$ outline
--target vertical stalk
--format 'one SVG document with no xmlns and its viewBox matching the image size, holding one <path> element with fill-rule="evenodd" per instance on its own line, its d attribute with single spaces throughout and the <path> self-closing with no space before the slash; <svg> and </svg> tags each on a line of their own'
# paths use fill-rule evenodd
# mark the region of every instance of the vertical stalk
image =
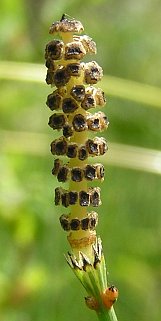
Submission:
<svg viewBox="0 0 161 321">
<path fill-rule="evenodd" d="M 99 187 L 88 187 L 88 182 L 95 180 L 104 180 L 104 168 L 102 164 L 96 163 L 92 165 L 87 162 L 87 155 L 95 157 L 102 155 L 107 151 L 107 144 L 106 140 L 95 135 L 93 139 L 89 139 L 88 134 L 88 129 L 95 134 L 102 131 L 108 127 L 108 121 L 106 115 L 102 112 L 91 114 L 87 110 L 91 108 L 103 107 L 106 101 L 102 90 L 94 85 L 103 77 L 102 68 L 94 61 L 87 63 L 81 62 L 82 58 L 88 53 L 96 53 L 96 45 L 92 39 L 86 35 L 80 36 L 73 33 L 80 34 L 84 29 L 81 23 L 74 19 L 70 19 L 63 15 L 61 19 L 52 24 L 49 33 L 59 35 L 62 40 L 53 40 L 47 44 L 45 52 L 46 65 L 48 69 L 46 80 L 47 84 L 56 85 L 56 89 L 48 96 L 46 105 L 52 110 L 56 111 L 49 119 L 49 126 L 54 129 L 62 130 L 62 136 L 51 143 L 51 153 L 60 157 L 54 161 L 53 175 L 56 175 L 59 182 L 65 182 L 69 179 L 69 189 L 66 190 L 61 187 L 56 188 L 55 193 L 55 205 L 62 205 L 66 208 L 69 207 L 69 214 L 62 214 L 60 218 L 61 225 L 68 234 L 67 238 L 70 244 L 72 250 L 72 254 L 68 253 L 66 258 L 68 263 L 86 290 L 88 295 L 85 299 L 86 304 L 90 309 L 95 310 L 100 321 L 118 321 L 112 306 L 117 299 L 118 291 L 114 286 L 108 286 L 107 281 L 106 269 L 101 242 L 100 238 L 96 237 L 96 233 L 95 229 L 98 222 L 98 214 L 94 211 L 88 211 L 88 206 L 98 207 L 101 204 Z M 61 156 L 68 156 L 69 162 L 65 164 Z"/>
<path fill-rule="evenodd" d="M 107 312 L 108 311 L 103 309 L 97 313 L 98 319 L 101 321 L 118 321 L 114 310 L 113 307 Z"/>
</svg>

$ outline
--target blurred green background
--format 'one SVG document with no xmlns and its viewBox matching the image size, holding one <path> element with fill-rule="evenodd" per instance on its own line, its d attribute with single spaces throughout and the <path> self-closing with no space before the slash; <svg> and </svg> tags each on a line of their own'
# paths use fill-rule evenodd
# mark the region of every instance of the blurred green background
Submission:
<svg viewBox="0 0 161 321">
<path fill-rule="evenodd" d="M 105 0 L 72 1 L 62 0 L 57 1 L 27 0 L 1 0 L 0 7 L 0 141 L 0 171 L 1 175 L 0 184 L 0 321 L 38 321 L 97 320 L 96 315 L 84 306 L 85 292 L 66 264 L 63 254 L 69 249 L 64 232 L 60 228 L 58 219 L 62 209 L 55 208 L 53 202 L 53 193 L 57 182 L 51 174 L 53 159 L 49 151 L 53 134 L 47 125 L 50 113 L 45 104 L 47 95 L 52 91 L 44 82 L 45 75 L 44 58 L 44 46 L 51 38 L 48 34 L 48 29 L 52 22 L 59 19 L 64 12 L 82 21 L 86 33 L 97 42 L 98 55 L 88 59 L 95 59 L 103 67 L 105 76 L 103 82 L 108 100 L 106 112 L 110 120 L 110 126 L 106 134 L 111 149 L 103 161 L 106 167 L 106 179 L 102 186 L 102 196 L 103 204 L 99 210 L 100 218 L 98 232 L 103 240 L 104 251 L 110 275 L 108 280 L 119 288 L 120 296 L 115 308 L 120 321 L 161 320 L 161 155 L 161 108 L 161 68 L 161 0 L 123 0 L 119 1 Z M 39 81 L 16 79 L 16 73 L 11 77 L 13 65 L 6 61 L 17 62 L 17 70 L 23 71 L 24 65 L 34 75 L 34 66 L 20 63 L 37 63 L 44 75 Z"/>
</svg>

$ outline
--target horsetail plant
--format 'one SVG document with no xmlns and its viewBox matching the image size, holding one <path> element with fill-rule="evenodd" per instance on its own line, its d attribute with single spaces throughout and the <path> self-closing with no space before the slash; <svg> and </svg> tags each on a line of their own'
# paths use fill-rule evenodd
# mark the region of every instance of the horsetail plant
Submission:
<svg viewBox="0 0 161 321">
<path fill-rule="evenodd" d="M 63 183 L 69 181 L 69 190 L 59 186 L 55 190 L 55 206 L 60 205 L 69 209 L 68 213 L 64 212 L 59 219 L 62 227 L 68 234 L 67 238 L 71 248 L 71 254 L 69 251 L 66 259 L 69 265 L 86 290 L 88 295 L 85 299 L 86 305 L 97 313 L 99 320 L 103 320 L 118 321 L 113 308 L 113 304 L 117 299 L 118 295 L 118 291 L 115 286 L 108 286 L 106 267 L 105 261 L 102 249 L 101 239 L 97 237 L 95 229 L 98 222 L 98 214 L 94 211 L 86 211 L 89 206 L 98 207 L 101 203 L 99 187 L 89 187 L 87 183 L 97 180 L 104 181 L 104 167 L 101 163 L 88 164 L 88 157 L 96 157 L 105 154 L 108 148 L 106 140 L 102 137 L 89 138 L 88 132 L 99 133 L 108 127 L 108 120 L 105 114 L 101 111 L 92 114 L 88 110 L 98 106 L 103 107 L 106 102 L 103 91 L 94 85 L 102 78 L 103 72 L 101 67 L 94 61 L 85 63 L 81 61 L 87 53 L 96 54 L 96 44 L 91 38 L 85 35 L 79 35 L 84 29 L 80 22 L 63 15 L 61 19 L 52 24 L 49 31 L 50 35 L 58 35 L 59 39 L 55 39 L 51 41 L 46 45 L 45 54 L 47 73 L 46 80 L 47 84 L 57 87 L 52 93 L 48 95 L 46 104 L 54 112 L 49 119 L 49 126 L 54 130 L 61 131 L 61 137 L 53 140 L 51 144 L 51 154 L 62 157 L 54 159 L 54 166 L 51 173 L 56 176 L 58 181 Z M 63 156 L 67 156 L 69 160 L 67 164 Z"/>
</svg>

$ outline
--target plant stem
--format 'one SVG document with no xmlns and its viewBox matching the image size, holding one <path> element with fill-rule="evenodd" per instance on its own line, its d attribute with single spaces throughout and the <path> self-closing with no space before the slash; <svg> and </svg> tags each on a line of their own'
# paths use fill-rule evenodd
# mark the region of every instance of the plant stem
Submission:
<svg viewBox="0 0 161 321">
<path fill-rule="evenodd" d="M 99 320 L 102 321 L 117 321 L 117 318 L 114 310 L 112 306 L 110 310 L 101 309 L 97 314 Z"/>
</svg>

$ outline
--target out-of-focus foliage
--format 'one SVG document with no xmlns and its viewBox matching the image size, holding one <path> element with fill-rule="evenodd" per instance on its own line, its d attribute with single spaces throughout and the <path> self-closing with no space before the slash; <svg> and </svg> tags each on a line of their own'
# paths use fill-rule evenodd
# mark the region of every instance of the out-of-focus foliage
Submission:
<svg viewBox="0 0 161 321">
<path fill-rule="evenodd" d="M 96 316 L 86 309 L 83 300 L 84 292 L 66 264 L 63 255 L 69 248 L 64 233 L 60 228 L 58 219 L 62 211 L 53 206 L 53 192 L 57 183 L 50 173 L 53 161 L 49 151 L 49 144 L 55 134 L 48 128 L 47 124 L 50 113 L 45 104 L 47 94 L 52 90 L 46 85 L 2 80 L 0 86 L 0 109 L 1 139 L 0 170 L 1 174 L 0 185 L 0 299 L 1 321 L 35 321 L 96 320 Z M 59 19 L 64 12 L 82 21 L 88 34 L 96 41 L 99 55 L 95 58 L 104 69 L 104 73 L 161 86 L 161 62 L 160 58 L 161 46 L 161 21 L 160 17 L 161 5 L 160 0 L 138 1 L 104 1 L 99 0 L 87 1 L 42 1 L 2 0 L 0 4 L 0 26 L 1 30 L 0 49 L 1 60 L 27 61 L 44 63 L 44 46 L 51 38 L 48 34 L 48 28 L 52 21 Z M 161 277 L 161 252 L 160 248 L 161 222 L 161 178 L 151 174 L 108 166 L 106 170 L 106 179 L 102 186 L 102 206 L 99 210 L 100 217 L 98 231 L 102 238 L 110 276 L 110 282 L 119 287 L 120 295 L 116 308 L 119 320 L 130 321 L 146 320 L 161 321 L 160 303 L 161 297 L 160 281 Z M 110 120 L 110 127 L 105 136 L 111 141 L 151 148 L 160 149 L 161 133 L 161 110 L 147 107 L 141 104 L 109 97 L 106 111 Z M 15 154 L 10 146 L 10 139 L 4 140 L 4 130 L 16 139 L 15 132 L 21 136 L 21 132 L 46 133 L 49 138 L 46 147 L 46 155 L 36 155 L 35 151 L 21 153 L 18 145 Z M 31 134 L 31 145 L 34 146 Z"/>
</svg>

